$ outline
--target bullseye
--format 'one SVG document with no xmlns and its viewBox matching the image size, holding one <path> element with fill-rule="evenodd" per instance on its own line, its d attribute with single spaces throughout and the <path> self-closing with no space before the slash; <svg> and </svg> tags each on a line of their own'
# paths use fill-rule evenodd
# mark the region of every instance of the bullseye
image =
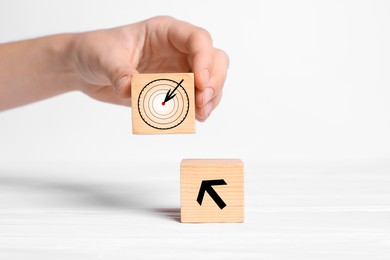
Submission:
<svg viewBox="0 0 390 260">
<path fill-rule="evenodd" d="M 168 91 L 164 89 L 160 89 L 150 95 L 150 108 L 151 108 L 150 112 L 157 118 L 165 119 L 171 116 L 175 113 L 175 108 L 177 103 L 176 99 L 170 100 L 169 102 L 165 102 L 164 100 L 166 91 Z"/>
</svg>

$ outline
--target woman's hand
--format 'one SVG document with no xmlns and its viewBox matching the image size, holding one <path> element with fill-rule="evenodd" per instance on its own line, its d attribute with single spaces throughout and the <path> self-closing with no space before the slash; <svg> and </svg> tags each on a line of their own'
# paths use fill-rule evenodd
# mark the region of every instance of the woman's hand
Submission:
<svg viewBox="0 0 390 260">
<path fill-rule="evenodd" d="M 218 104 L 222 96 L 222 90 L 226 76 L 229 61 L 227 55 L 222 51 L 213 47 L 211 38 L 208 32 L 203 29 L 170 17 L 156 17 L 141 22 L 116 28 L 73 34 L 61 34 L 5 44 L 0 44 L 0 111 L 30 103 L 74 90 L 79 90 L 96 99 L 117 104 L 130 105 L 131 89 L 130 83 L 132 75 L 139 73 L 146 73 L 193 72 L 195 76 L 195 82 L 196 116 L 199 121 L 204 121 Z"/>
<path fill-rule="evenodd" d="M 169 17 L 156 17 L 141 22 L 121 27 L 84 33 L 76 34 L 70 50 L 75 70 L 80 74 L 80 84 L 76 84 L 81 91 L 98 100 L 119 104 L 130 105 L 131 89 L 130 83 L 132 75 L 139 73 L 193 72 L 195 76 L 196 96 L 196 116 L 199 121 L 204 121 L 218 104 L 222 96 L 222 90 L 226 76 L 229 63 L 228 57 L 223 51 L 213 47 L 210 34 L 205 30 L 182 21 Z"/>
</svg>

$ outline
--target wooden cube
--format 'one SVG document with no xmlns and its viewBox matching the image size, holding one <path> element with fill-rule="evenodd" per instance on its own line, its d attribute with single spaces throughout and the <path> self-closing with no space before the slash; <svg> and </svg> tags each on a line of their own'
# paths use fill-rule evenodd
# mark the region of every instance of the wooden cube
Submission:
<svg viewBox="0 0 390 260">
<path fill-rule="evenodd" d="M 131 84 L 132 98 L 132 129 L 134 134 L 186 134 L 195 133 L 195 118 L 194 75 L 191 73 L 170 73 L 166 74 L 137 74 L 132 76 Z"/>
<path fill-rule="evenodd" d="M 181 222 L 244 222 L 244 170 L 243 161 L 236 159 L 184 159 L 181 163 L 180 191 L 181 193 Z"/>
</svg>

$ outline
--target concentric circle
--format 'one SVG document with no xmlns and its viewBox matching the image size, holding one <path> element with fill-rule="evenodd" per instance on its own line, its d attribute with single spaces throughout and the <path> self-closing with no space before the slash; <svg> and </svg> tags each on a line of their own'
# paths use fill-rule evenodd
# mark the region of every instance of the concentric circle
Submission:
<svg viewBox="0 0 390 260">
<path fill-rule="evenodd" d="M 187 93 L 182 85 L 175 81 L 170 79 L 156 79 L 144 86 L 139 95 L 138 100 L 138 110 L 141 117 L 144 122 L 155 129 L 166 130 L 176 127 L 184 121 L 189 111 L 189 98 Z M 169 100 L 164 102 L 168 92 L 174 97 Z"/>
</svg>

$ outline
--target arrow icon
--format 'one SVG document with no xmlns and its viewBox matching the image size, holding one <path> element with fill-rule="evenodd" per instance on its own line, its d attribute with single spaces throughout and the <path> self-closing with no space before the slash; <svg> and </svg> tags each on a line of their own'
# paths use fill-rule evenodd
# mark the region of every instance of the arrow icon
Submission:
<svg viewBox="0 0 390 260">
<path fill-rule="evenodd" d="M 226 204 L 220 197 L 212 187 L 212 186 L 217 185 L 227 185 L 227 183 L 222 179 L 219 179 L 215 180 L 203 180 L 201 184 L 197 199 L 197 203 L 198 201 L 199 205 L 202 205 L 203 198 L 206 191 L 208 192 L 210 196 L 215 202 L 219 207 L 222 210 L 226 205 Z"/>
<path fill-rule="evenodd" d="M 165 105 L 166 101 L 167 102 L 176 96 L 176 92 L 174 95 L 174 93 L 176 90 L 181 84 L 184 80 L 185 79 L 182 79 L 173 90 L 172 93 L 170 89 L 168 91 L 162 104 Z"/>
</svg>

